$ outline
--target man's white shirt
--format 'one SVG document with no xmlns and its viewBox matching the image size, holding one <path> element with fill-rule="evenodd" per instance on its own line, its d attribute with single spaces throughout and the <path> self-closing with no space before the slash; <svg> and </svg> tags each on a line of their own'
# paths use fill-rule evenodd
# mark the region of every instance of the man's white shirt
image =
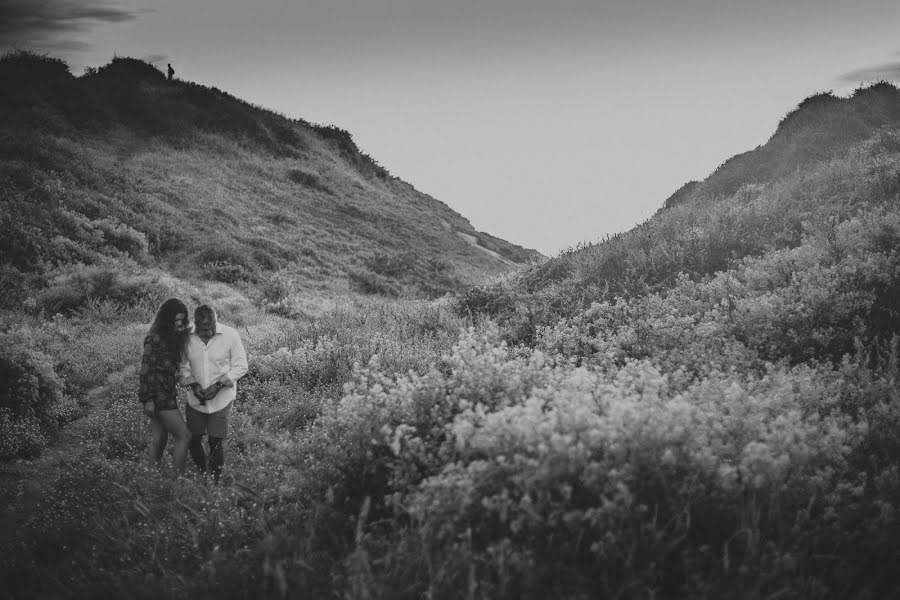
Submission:
<svg viewBox="0 0 900 600">
<path fill-rule="evenodd" d="M 221 388 L 214 398 L 207 401 L 204 407 L 189 388 L 185 389 L 187 400 L 191 407 L 199 412 L 214 413 L 226 407 L 235 399 L 237 390 L 237 380 L 247 372 L 248 368 L 246 353 L 238 332 L 232 327 L 218 323 L 216 327 L 216 333 L 205 345 L 195 331 L 191 333 L 187 344 L 186 361 L 181 364 L 180 381 L 184 386 L 195 382 L 205 389 L 220 377 L 227 374 L 235 386 Z"/>
</svg>

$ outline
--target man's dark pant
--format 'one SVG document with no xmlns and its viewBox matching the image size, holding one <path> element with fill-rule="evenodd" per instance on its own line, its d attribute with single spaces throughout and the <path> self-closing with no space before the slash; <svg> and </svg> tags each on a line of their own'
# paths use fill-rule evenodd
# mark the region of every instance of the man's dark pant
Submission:
<svg viewBox="0 0 900 600">
<path fill-rule="evenodd" d="M 193 409 L 189 404 L 186 408 L 186 423 L 192 435 L 189 445 L 190 454 L 198 469 L 202 472 L 210 471 L 218 483 L 224 464 L 224 440 L 227 435 L 228 423 L 228 417 L 231 407 L 230 403 L 225 408 L 214 413 L 204 413 Z M 204 435 L 209 435 L 209 451 L 207 455 L 202 442 Z"/>
</svg>

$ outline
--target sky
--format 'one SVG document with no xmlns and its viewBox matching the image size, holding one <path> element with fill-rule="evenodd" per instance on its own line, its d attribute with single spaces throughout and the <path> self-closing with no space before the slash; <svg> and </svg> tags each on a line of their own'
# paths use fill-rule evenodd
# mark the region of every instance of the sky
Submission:
<svg viewBox="0 0 900 600">
<path fill-rule="evenodd" d="M 552 256 L 564 249 L 626 230 L 650 217 L 687 180 L 703 179 L 729 157 L 765 143 L 783 117 L 807 96 L 827 90 L 844 96 L 863 83 L 900 80 L 900 2 L 893 0 L 679 0 L 265 0 L 0 0 L 0 49 L 23 47 L 66 59 L 75 74 L 107 63 L 115 55 L 146 59 L 163 69 L 171 62 L 177 77 L 216 87 L 290 117 L 349 130 L 360 148 L 392 173 L 463 214 L 478 229 Z"/>
</svg>

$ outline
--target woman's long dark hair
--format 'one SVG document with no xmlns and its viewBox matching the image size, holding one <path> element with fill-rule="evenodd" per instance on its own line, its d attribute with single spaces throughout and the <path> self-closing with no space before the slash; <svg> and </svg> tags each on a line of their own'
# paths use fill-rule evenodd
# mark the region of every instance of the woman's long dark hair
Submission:
<svg viewBox="0 0 900 600">
<path fill-rule="evenodd" d="M 176 333 L 174 327 L 175 316 L 182 312 L 187 322 L 188 312 L 186 305 L 180 300 L 176 298 L 170 298 L 163 303 L 158 310 L 149 332 L 158 334 L 163 341 L 168 351 L 170 359 L 177 364 L 181 359 L 189 336 L 188 332 Z"/>
</svg>

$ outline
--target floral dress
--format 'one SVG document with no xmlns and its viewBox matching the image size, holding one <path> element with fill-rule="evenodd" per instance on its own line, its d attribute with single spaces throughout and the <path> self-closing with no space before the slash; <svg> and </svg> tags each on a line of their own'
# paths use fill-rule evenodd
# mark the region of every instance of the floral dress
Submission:
<svg viewBox="0 0 900 600">
<path fill-rule="evenodd" d="M 138 396 L 140 403 L 153 402 L 156 411 L 177 409 L 176 380 L 178 365 L 171 359 L 169 350 L 161 337 L 156 332 L 151 332 L 145 337 L 142 361 L 140 372 Z"/>
</svg>

